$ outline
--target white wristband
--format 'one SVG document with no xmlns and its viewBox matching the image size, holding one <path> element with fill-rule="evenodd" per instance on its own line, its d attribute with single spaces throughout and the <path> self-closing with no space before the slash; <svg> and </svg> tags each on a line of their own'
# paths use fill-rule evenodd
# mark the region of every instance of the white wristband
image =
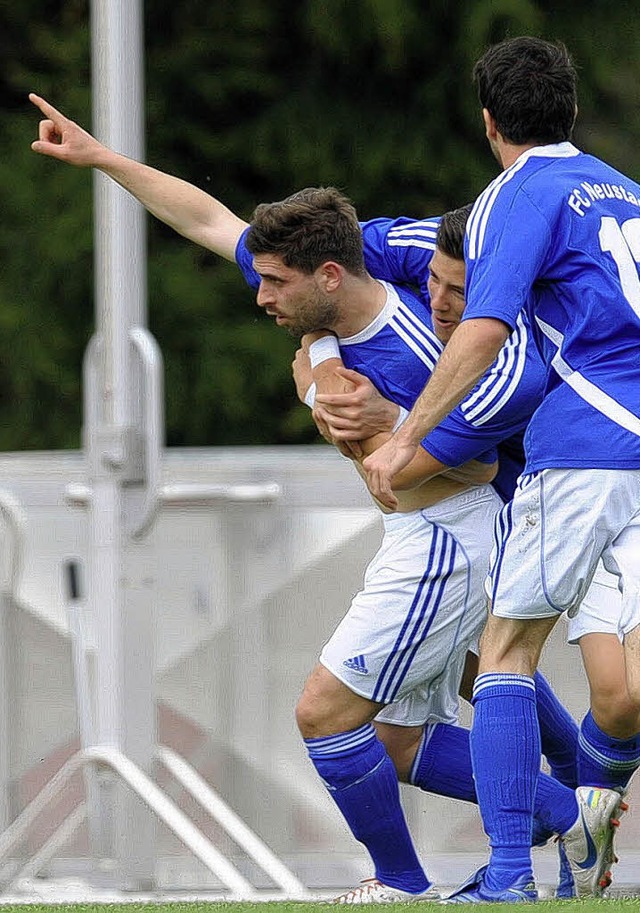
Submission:
<svg viewBox="0 0 640 913">
<path fill-rule="evenodd" d="M 305 395 L 304 400 L 305 403 L 308 407 L 313 408 L 315 401 L 316 389 L 316 384 L 314 381 L 309 387 Z"/>
<path fill-rule="evenodd" d="M 341 359 L 341 354 L 336 336 L 330 335 L 321 338 L 313 342 L 309 347 L 309 356 L 312 370 L 321 363 L 332 358 L 336 358 Z"/>
<path fill-rule="evenodd" d="M 409 411 L 403 407 L 399 406 L 399 414 L 397 419 L 392 429 L 392 432 L 395 433 L 405 421 L 409 414 Z"/>
</svg>

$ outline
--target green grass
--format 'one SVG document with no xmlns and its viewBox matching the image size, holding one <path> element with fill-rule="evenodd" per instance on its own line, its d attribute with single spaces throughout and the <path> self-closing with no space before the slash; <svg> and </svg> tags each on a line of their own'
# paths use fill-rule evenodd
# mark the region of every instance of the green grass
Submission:
<svg viewBox="0 0 640 913">
<path fill-rule="evenodd" d="M 68 913 L 137 913 L 316 913 L 327 913 L 328 903 L 310 902 L 264 902 L 260 903 L 238 902 L 184 902 L 150 903 L 133 902 L 129 903 L 30 904 L 26 905 L 0 904 L 0 913 Z M 562 911 L 569 913 L 638 913 L 640 909 L 640 897 L 625 899 L 591 899 L 564 901 L 547 900 L 535 904 L 535 913 L 558 913 Z M 418 902 L 412 903 L 384 904 L 384 913 L 432 913 L 443 908 L 433 903 Z M 483 913 L 506 913 L 513 908 L 523 911 L 522 905 L 500 904 L 486 904 L 481 907 Z"/>
</svg>

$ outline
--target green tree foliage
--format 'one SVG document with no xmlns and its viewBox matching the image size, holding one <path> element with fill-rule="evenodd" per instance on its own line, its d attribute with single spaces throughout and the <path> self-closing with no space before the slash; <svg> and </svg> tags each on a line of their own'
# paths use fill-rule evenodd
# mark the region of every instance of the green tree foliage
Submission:
<svg viewBox="0 0 640 913">
<path fill-rule="evenodd" d="M 581 108 L 576 142 L 638 178 L 640 115 L 637 103 L 640 27 L 634 0 L 553 3 L 548 0 L 393 0 L 182 0 L 149 0 L 145 3 L 147 160 L 208 190 L 247 219 L 258 201 L 278 199 L 305 185 L 334 184 L 349 192 L 363 219 L 379 215 L 431 215 L 472 200 L 498 170 L 486 146 L 471 77 L 472 64 L 487 44 L 506 36 L 527 33 L 566 40 L 581 68 Z M 0 123 L 4 141 L 0 170 L 3 220 L 0 224 L 0 325 L 2 329 L 0 446 L 7 449 L 72 447 L 78 445 L 81 422 L 81 361 L 93 324 L 91 175 L 36 156 L 29 149 L 39 115 L 25 100 L 28 90 L 38 91 L 76 120 L 90 127 L 89 0 L 23 0 L 0 5 L 1 93 Z M 305 409 L 296 402 L 289 372 L 296 343 L 260 313 L 234 267 L 149 220 L 149 321 L 165 356 L 168 443 L 181 445 L 304 442 L 316 438 Z"/>
</svg>

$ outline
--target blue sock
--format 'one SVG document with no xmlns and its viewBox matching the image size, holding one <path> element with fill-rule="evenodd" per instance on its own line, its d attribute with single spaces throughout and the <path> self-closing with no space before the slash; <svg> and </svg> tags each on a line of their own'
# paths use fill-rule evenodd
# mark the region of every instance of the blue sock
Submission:
<svg viewBox="0 0 640 913">
<path fill-rule="evenodd" d="M 475 784 L 473 776 L 469 743 L 469 730 L 449 724 L 438 723 L 425 726 L 425 732 L 409 775 L 409 782 L 426 792 L 477 803 Z"/>
<path fill-rule="evenodd" d="M 578 772 L 580 785 L 608 788 L 626 787 L 633 773 L 640 765 L 640 734 L 628 739 L 618 739 L 608 735 L 598 728 L 590 710 L 581 722 L 578 744 Z"/>
<path fill-rule="evenodd" d="M 427 792 L 470 802 L 477 803 L 475 783 L 473 776 L 469 740 L 470 734 L 467 729 L 449 724 L 438 723 L 425 726 L 425 732 L 409 775 L 409 782 Z M 574 790 L 565 786 L 555 779 L 541 773 L 538 778 L 534 806 L 534 830 L 533 845 L 544 842 L 554 835 L 564 833 L 577 821 L 578 807 Z"/>
<path fill-rule="evenodd" d="M 397 774 L 394 766 L 371 723 L 357 729 L 330 736 L 304 740 L 311 760 L 357 840 L 365 845 L 374 863 L 376 877 L 385 884 L 408 892 L 419 893 L 428 889 L 430 884 L 417 857 L 401 805 Z"/>
<path fill-rule="evenodd" d="M 534 831 L 538 837 L 544 835 L 546 839 L 553 835 L 562 835 L 574 825 L 579 815 L 579 809 L 575 791 L 564 785 L 557 780 L 543 773 L 539 773 L 535 797 L 535 808 Z"/>
<path fill-rule="evenodd" d="M 552 776 L 560 782 L 574 790 L 578 786 L 577 771 L 577 763 L 578 725 L 552 690 L 548 682 L 538 670 L 534 677 L 536 688 L 536 698 L 538 719 L 540 727 L 542 753 L 549 764 Z"/>
<path fill-rule="evenodd" d="M 540 740 L 534 681 L 529 676 L 500 673 L 487 673 L 478 676 L 474 685 L 473 700 L 475 711 L 470 743 L 474 773 L 484 828 L 490 840 L 491 856 L 485 879 L 486 886 L 492 890 L 507 890 L 519 877 L 533 881 L 531 857 L 532 826 L 535 795 L 541 759 Z"/>
</svg>

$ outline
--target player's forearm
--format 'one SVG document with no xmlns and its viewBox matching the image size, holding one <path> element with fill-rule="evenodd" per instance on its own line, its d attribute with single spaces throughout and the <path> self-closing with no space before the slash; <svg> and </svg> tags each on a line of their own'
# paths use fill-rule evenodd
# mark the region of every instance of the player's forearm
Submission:
<svg viewBox="0 0 640 913">
<path fill-rule="evenodd" d="M 397 492 L 411 490 L 441 474 L 445 473 L 449 468 L 420 447 L 418 453 L 407 466 L 392 478 L 392 489 Z M 376 450 L 392 437 L 392 432 L 382 432 L 361 442 L 362 453 L 358 460 L 360 465 L 365 458 Z"/>
<path fill-rule="evenodd" d="M 227 259 L 233 260 L 238 239 L 247 224 L 216 199 L 198 188 L 181 179 L 165 173 L 106 148 L 100 146 L 93 166 L 107 175 L 135 197 L 150 213 L 185 237 Z"/>
<path fill-rule="evenodd" d="M 449 468 L 442 474 L 446 477 L 462 483 L 476 485 L 490 483 L 495 477 L 498 470 L 498 461 L 491 463 L 485 463 L 475 460 L 471 460 L 459 467 Z"/>
<path fill-rule="evenodd" d="M 508 337 L 510 330 L 502 321 L 491 318 L 465 320 L 454 332 L 438 362 L 431 378 L 416 402 L 408 417 L 397 433 L 398 439 L 415 446 L 448 415 L 451 411 L 470 391 L 495 359 L 500 349 Z"/>
</svg>

